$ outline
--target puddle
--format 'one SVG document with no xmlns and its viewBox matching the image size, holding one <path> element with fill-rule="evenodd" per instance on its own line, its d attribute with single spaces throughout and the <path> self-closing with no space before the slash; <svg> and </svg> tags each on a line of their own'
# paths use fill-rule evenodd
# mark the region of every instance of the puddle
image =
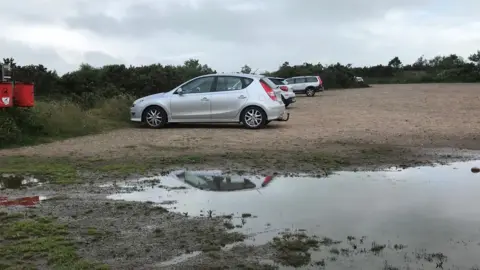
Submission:
<svg viewBox="0 0 480 270">
<path fill-rule="evenodd" d="M 332 239 L 334 245 L 312 252 L 312 262 L 328 265 L 327 269 L 390 269 L 410 267 L 425 269 L 445 268 L 470 269 L 477 263 L 480 250 L 480 206 L 480 174 L 471 173 L 471 168 L 479 165 L 480 161 L 471 161 L 442 166 L 400 169 L 396 168 L 380 172 L 339 172 L 324 178 L 276 176 L 267 187 L 260 187 L 266 176 L 241 176 L 254 183 L 257 188 L 230 192 L 207 191 L 193 187 L 177 176 L 178 172 L 156 178 L 158 185 L 129 193 L 110 195 L 111 199 L 177 203 L 161 205 L 168 209 L 193 216 L 226 215 L 233 228 L 251 236 L 247 243 L 264 244 L 286 229 L 293 231 L 300 229 L 309 235 L 316 235 L 320 238 Z M 212 176 L 222 172 L 211 172 Z M 153 179 L 145 178 L 139 182 Z"/>
<path fill-rule="evenodd" d="M 1 174 L 0 177 L 0 190 L 3 189 L 18 189 L 26 187 L 30 187 L 38 184 L 39 180 L 33 177 L 29 177 L 19 176 L 12 174 Z"/>
<path fill-rule="evenodd" d="M 0 206 L 21 206 L 30 207 L 34 206 L 40 202 L 41 201 L 46 199 L 46 197 L 40 196 L 24 197 L 12 199 L 8 199 L 8 197 L 1 197 L 0 195 Z"/>
</svg>

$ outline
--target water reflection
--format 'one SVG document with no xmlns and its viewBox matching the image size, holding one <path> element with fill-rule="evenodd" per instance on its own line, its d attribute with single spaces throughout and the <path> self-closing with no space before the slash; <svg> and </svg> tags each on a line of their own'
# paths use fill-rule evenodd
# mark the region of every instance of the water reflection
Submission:
<svg viewBox="0 0 480 270">
<path fill-rule="evenodd" d="M 0 206 L 24 206 L 29 207 L 34 206 L 39 203 L 42 199 L 42 197 L 38 196 L 34 196 L 30 197 L 24 197 L 12 199 L 8 199 L 8 197 L 0 197 Z"/>
<path fill-rule="evenodd" d="M 395 168 L 380 172 L 340 172 L 326 178 L 292 177 L 277 176 L 273 182 L 259 192 L 255 189 L 244 190 L 236 192 L 208 192 L 194 188 L 177 190 L 155 187 L 132 193 L 111 195 L 112 199 L 161 202 L 167 200 L 178 201 L 169 209 L 191 215 L 202 215 L 207 212 L 231 217 L 233 227 L 251 236 L 250 243 L 264 244 L 286 228 L 291 229 L 303 229 L 306 233 L 334 239 L 345 239 L 350 236 L 358 240 L 366 237 L 362 245 L 369 247 L 375 244 L 381 246 L 385 245 L 385 250 L 374 256 L 363 257 L 355 253 L 342 257 L 342 249 L 352 249 L 350 241 L 343 241 L 337 248 L 340 255 L 332 254 L 329 249 L 314 252 L 311 259 L 320 260 L 334 255 L 339 258 L 329 264 L 329 269 L 373 269 L 384 265 L 387 259 L 390 265 L 401 266 L 408 265 L 418 269 L 435 269 L 435 265 L 423 265 L 415 258 L 423 254 L 445 254 L 449 260 L 442 266 L 446 269 L 470 269 L 478 260 L 480 249 L 480 208 L 476 207 L 480 200 L 478 193 L 480 189 L 480 175 L 471 173 L 471 168 L 480 162 L 464 162 L 443 166 L 400 169 Z M 159 179 L 163 186 L 189 185 L 181 181 L 174 174 Z M 264 180 L 264 176 L 243 176 L 259 187 Z M 395 247 L 401 246 L 406 248 L 397 251 Z M 355 243 L 359 248 L 361 242 Z"/>
<path fill-rule="evenodd" d="M 175 174 L 179 179 L 190 185 L 194 187 L 202 190 L 219 191 L 233 191 L 238 190 L 253 189 L 257 187 L 253 182 L 246 178 L 236 175 L 226 175 L 212 174 L 189 171 L 185 171 Z"/>
<path fill-rule="evenodd" d="M 32 177 L 28 177 L 20 176 L 12 174 L 0 174 L 0 190 L 3 189 L 16 189 L 32 186 L 39 183 L 38 179 Z"/>
</svg>

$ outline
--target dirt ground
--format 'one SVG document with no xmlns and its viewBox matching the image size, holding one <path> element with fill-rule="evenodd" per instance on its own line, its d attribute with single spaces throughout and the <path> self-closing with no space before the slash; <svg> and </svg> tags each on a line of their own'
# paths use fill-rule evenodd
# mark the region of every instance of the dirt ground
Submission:
<svg viewBox="0 0 480 270">
<path fill-rule="evenodd" d="M 262 172 L 296 172 L 300 171 L 324 174 L 331 170 L 367 168 L 371 169 L 393 165 L 403 167 L 458 158 L 470 158 L 480 147 L 477 138 L 480 133 L 480 95 L 480 84 L 415 84 L 409 85 L 378 85 L 365 89 L 326 91 L 312 98 L 300 96 L 290 109 L 291 117 L 289 122 L 272 122 L 264 130 L 247 130 L 239 125 L 177 125 L 160 130 L 133 127 L 102 134 L 70 139 L 42 145 L 0 150 L 0 173 L 33 174 L 39 177 L 44 176 L 51 183 L 39 187 L 19 190 L 0 190 L 0 195 L 12 198 L 39 194 L 55 198 L 44 202 L 33 208 L 11 207 L 0 207 L 0 259 L 0 270 L 16 264 L 29 266 L 31 262 L 42 269 L 74 265 L 73 269 L 106 269 L 108 264 L 114 269 L 156 269 L 159 263 L 184 253 L 204 251 L 204 255 L 182 268 L 165 265 L 166 269 L 193 269 L 193 265 L 202 265 L 202 269 L 249 269 L 260 269 L 259 257 L 269 260 L 275 250 L 263 247 L 238 247 L 234 253 L 219 249 L 225 245 L 243 240 L 243 236 L 230 232 L 223 218 L 190 218 L 179 214 L 169 213 L 149 204 L 112 202 L 104 198 L 115 190 L 111 188 L 98 188 L 99 182 L 180 167 L 191 167 Z M 38 237 L 38 233 L 42 234 L 43 242 L 23 243 L 27 237 Z M 46 225 L 51 229 L 46 234 L 31 228 Z M 31 256 L 19 255 L 17 250 L 22 250 Z M 264 269 L 273 269 L 263 264 Z M 73 252 L 71 246 L 77 247 Z"/>
<path fill-rule="evenodd" d="M 480 84 L 411 84 L 409 85 L 378 85 L 365 89 L 327 91 L 312 98 L 299 95 L 297 103 L 290 108 L 291 117 L 289 122 L 272 122 L 265 130 L 245 130 L 239 125 L 180 125 L 162 130 L 155 130 L 134 128 L 118 130 L 104 134 L 71 139 L 44 145 L 0 151 L 0 155 L 25 155 L 60 156 L 76 155 L 81 156 L 98 156 L 109 157 L 124 153 L 149 154 L 145 151 L 158 149 L 176 152 L 175 148 L 205 153 L 211 153 L 265 149 L 301 150 L 344 142 L 354 143 L 383 144 L 405 146 L 446 147 L 480 149 L 477 139 L 480 133 L 480 114 L 479 97 Z"/>
</svg>

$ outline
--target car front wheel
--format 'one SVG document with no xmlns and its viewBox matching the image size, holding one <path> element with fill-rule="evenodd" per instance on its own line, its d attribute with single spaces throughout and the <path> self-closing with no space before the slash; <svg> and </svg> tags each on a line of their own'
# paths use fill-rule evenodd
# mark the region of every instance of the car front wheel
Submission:
<svg viewBox="0 0 480 270">
<path fill-rule="evenodd" d="M 152 106 L 145 109 L 143 116 L 144 123 L 149 127 L 152 128 L 161 128 L 165 126 L 167 122 L 167 115 L 166 113 L 161 107 L 157 106 Z"/>
</svg>

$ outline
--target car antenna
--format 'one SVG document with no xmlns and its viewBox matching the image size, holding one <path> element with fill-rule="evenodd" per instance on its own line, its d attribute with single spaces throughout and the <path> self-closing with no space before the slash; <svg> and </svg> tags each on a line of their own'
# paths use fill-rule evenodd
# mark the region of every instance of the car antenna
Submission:
<svg viewBox="0 0 480 270">
<path fill-rule="evenodd" d="M 250 74 L 255 75 L 257 74 L 254 74 L 258 71 L 258 67 L 253 73 Z"/>
</svg>

